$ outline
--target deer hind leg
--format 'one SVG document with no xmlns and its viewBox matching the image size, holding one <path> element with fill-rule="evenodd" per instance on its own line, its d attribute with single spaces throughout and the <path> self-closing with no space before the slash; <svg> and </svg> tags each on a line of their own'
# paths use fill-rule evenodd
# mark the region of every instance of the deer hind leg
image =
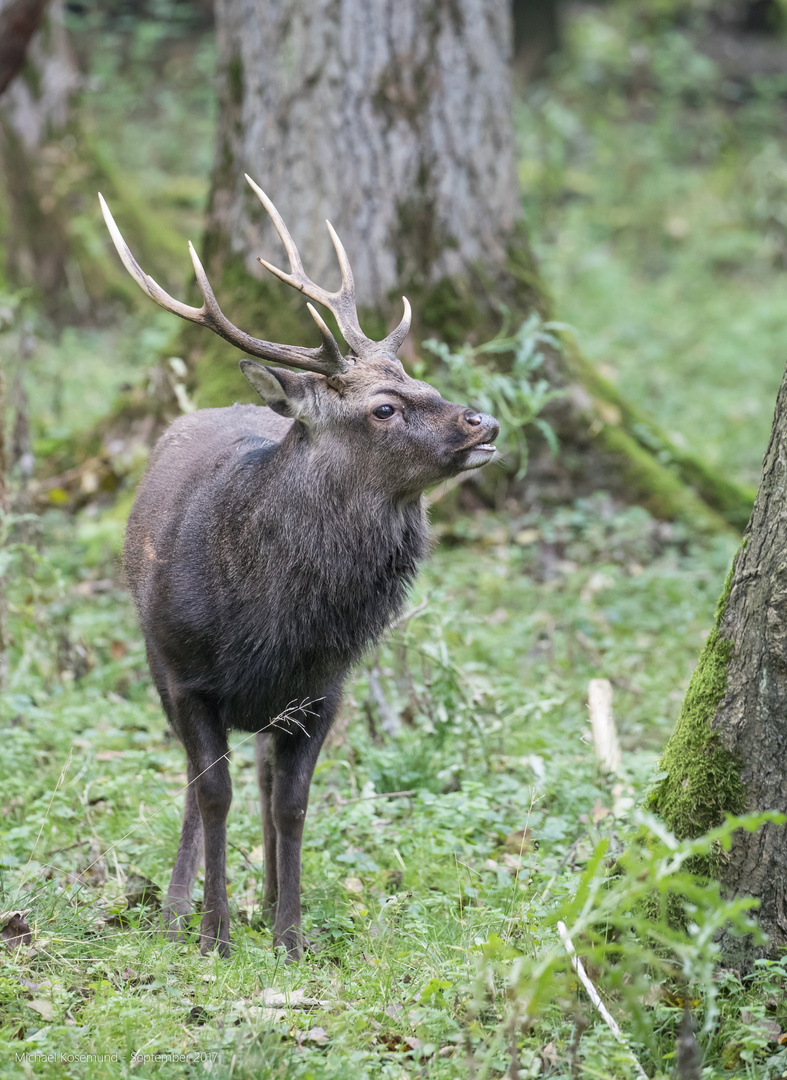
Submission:
<svg viewBox="0 0 787 1080">
<path fill-rule="evenodd" d="M 226 820 L 232 797 L 232 792 L 227 755 L 228 748 L 225 734 L 220 728 L 217 714 L 203 699 L 189 693 L 173 693 L 171 685 L 170 692 L 172 702 L 174 727 L 185 747 L 188 758 L 196 811 L 189 819 L 189 805 L 187 801 L 187 817 L 191 824 L 198 814 L 201 821 L 205 868 L 203 905 L 200 929 L 200 946 L 203 953 L 216 949 L 223 956 L 229 956 L 229 913 L 226 888 Z M 188 859 L 184 853 L 183 869 L 190 871 L 194 851 L 190 846 Z"/>
<path fill-rule="evenodd" d="M 168 937 L 178 940 L 183 939 L 189 915 L 192 911 L 192 891 L 203 853 L 203 829 L 196 796 L 195 780 L 196 772 L 190 761 L 187 761 L 188 785 L 186 791 L 184 815 L 176 860 L 167 894 L 162 909 L 162 921 Z M 153 642 L 147 641 L 147 653 L 150 670 L 171 727 L 177 733 L 177 718 L 171 693 L 172 680 L 166 665 Z"/>
<path fill-rule="evenodd" d="M 188 772 L 188 783 L 182 828 L 176 860 L 162 912 L 166 931 L 169 937 L 179 940 L 183 939 L 188 917 L 192 911 L 192 891 L 203 853 L 203 827 L 197 800 L 195 781 L 196 771 L 189 761 L 187 768 Z"/>
<path fill-rule="evenodd" d="M 263 833 L 264 863 L 264 890 L 262 910 L 263 918 L 267 925 L 274 926 L 278 896 L 277 857 L 277 836 L 272 807 L 273 779 L 273 767 L 271 742 L 272 734 L 268 732 L 259 732 L 256 737 L 256 753 L 257 773 L 260 796 Z"/>
</svg>

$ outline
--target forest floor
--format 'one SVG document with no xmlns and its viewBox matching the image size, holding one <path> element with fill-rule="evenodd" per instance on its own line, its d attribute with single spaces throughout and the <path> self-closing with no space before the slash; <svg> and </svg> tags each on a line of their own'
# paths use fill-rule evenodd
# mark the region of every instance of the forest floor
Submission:
<svg viewBox="0 0 787 1080">
<path fill-rule="evenodd" d="M 750 976 L 718 967 L 712 934 L 728 918 L 744 929 L 745 913 L 684 871 L 697 846 L 676 844 L 647 814 L 647 795 L 737 543 L 732 534 L 707 539 L 599 495 L 562 508 L 507 508 L 505 513 L 434 517 L 438 545 L 390 642 L 358 669 L 316 773 L 304 844 L 305 962 L 285 968 L 260 920 L 261 838 L 251 740 L 234 739 L 228 870 L 234 953 L 228 962 L 161 938 L 156 915 L 177 845 L 186 770 L 148 679 L 141 637 L 117 567 L 129 491 L 113 506 L 93 504 L 74 517 L 55 510 L 19 523 L 9 560 L 11 652 L 0 763 L 0 910 L 24 910 L 33 940 L 0 958 L 0 1076 L 364 1078 L 633 1077 L 637 1059 L 649 1077 L 670 1075 L 685 1008 L 694 1016 L 703 1080 L 787 1076 L 787 961 L 761 963 Z M 780 208 L 787 192 L 784 86 L 774 80 L 738 97 L 684 33 L 635 24 L 617 8 L 582 10 L 571 21 L 567 56 L 544 83 L 528 89 L 522 112 L 522 174 L 532 235 L 560 317 L 574 325 L 585 353 L 680 440 L 738 478 L 755 483 L 787 350 Z M 35 451 L 90 425 L 167 344 L 167 321 L 131 312 L 112 327 L 42 334 L 26 375 Z M 210 164 L 210 154 L 177 155 L 178 95 L 138 106 L 132 55 L 119 93 L 93 100 L 96 127 L 107 140 L 122 114 L 129 126 L 122 164 L 165 193 L 170 158 L 192 174 L 182 213 L 190 221 Z M 614 774 L 601 770 L 590 735 L 586 693 L 592 677 L 611 680 L 622 761 Z M 625 1038 L 623 1046 L 592 1007 L 569 962 L 557 923 L 565 926 Z M 669 890 L 688 915 L 681 929 L 662 918 Z M 143 130 L 155 123 L 172 134 L 143 149 Z"/>
</svg>

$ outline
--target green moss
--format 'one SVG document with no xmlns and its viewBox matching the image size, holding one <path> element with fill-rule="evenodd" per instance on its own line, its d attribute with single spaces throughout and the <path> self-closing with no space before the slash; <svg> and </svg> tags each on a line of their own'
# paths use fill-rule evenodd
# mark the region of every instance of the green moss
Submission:
<svg viewBox="0 0 787 1080">
<path fill-rule="evenodd" d="M 666 775 L 656 786 L 650 796 L 649 803 L 679 839 L 699 836 L 722 823 L 727 814 L 741 814 L 746 808 L 746 794 L 740 775 L 741 765 L 736 756 L 726 748 L 712 726 L 718 708 L 727 690 L 729 662 L 733 654 L 733 643 L 721 634 L 721 624 L 729 597 L 733 573 L 731 568 L 717 606 L 715 621 L 688 687 L 675 729 L 668 743 L 660 764 Z"/>
<path fill-rule="evenodd" d="M 31 60 L 29 56 L 25 59 L 22 71 L 21 76 L 30 91 L 31 95 L 36 102 L 40 99 L 42 92 L 42 73 L 37 64 Z"/>
<path fill-rule="evenodd" d="M 410 286 L 409 293 L 416 297 L 418 326 L 423 336 L 437 334 L 451 346 L 457 346 L 468 340 L 482 341 L 486 335 L 484 330 L 489 323 L 489 314 L 483 317 L 476 298 L 471 289 L 467 280 L 461 281 L 445 278 L 434 287 L 420 290 L 414 284 Z"/>
<path fill-rule="evenodd" d="M 214 288 L 223 310 L 234 323 L 254 336 L 270 341 L 309 346 L 319 344 L 319 337 L 301 296 L 274 281 L 260 280 L 250 274 L 240 258 L 236 256 L 224 261 L 218 274 L 211 275 Z M 180 354 L 188 357 L 192 376 L 189 386 L 198 407 L 224 406 L 235 401 L 259 403 L 259 398 L 242 376 L 238 368 L 240 354 L 236 348 L 200 327 L 186 324 L 183 328 L 179 346 Z"/>
<path fill-rule="evenodd" d="M 520 223 L 511 237 L 505 269 L 497 274 L 491 273 L 480 265 L 469 267 L 461 278 L 444 278 L 435 284 L 429 283 L 428 266 L 417 266 L 403 255 L 399 265 L 400 279 L 404 284 L 403 291 L 413 305 L 414 321 L 413 335 L 416 343 L 429 336 L 436 336 L 454 348 L 466 343 L 479 344 L 496 336 L 500 330 L 504 310 L 508 311 L 513 325 L 520 323 L 535 309 L 546 317 L 549 305 L 541 285 L 524 226 Z M 411 202 L 399 209 L 400 236 L 410 236 L 423 254 L 422 235 L 430 236 L 430 266 L 438 259 L 440 239 L 431 227 L 428 207 Z M 399 290 L 392 298 L 392 306 L 399 303 Z"/>
<path fill-rule="evenodd" d="M 620 425 L 610 423 L 602 426 L 596 437 L 603 450 L 617 459 L 620 484 L 628 497 L 642 505 L 655 517 L 662 520 L 681 520 L 699 532 L 715 534 L 728 529 L 727 522 L 672 470 L 662 463 L 652 451 L 641 446 L 632 435 Z"/>
<path fill-rule="evenodd" d="M 647 457 L 663 465 L 678 481 L 694 490 L 705 505 L 736 529 L 742 531 L 748 522 L 756 493 L 754 488 L 732 481 L 687 452 L 677 447 L 654 421 L 634 406 L 607 380 L 602 377 L 595 368 L 577 349 L 572 339 L 565 337 L 564 342 L 564 355 L 570 372 L 602 406 L 602 414 L 611 407 L 617 415 L 617 425 L 631 436 L 642 449 Z M 683 513 L 665 515 L 652 507 L 655 516 L 684 517 Z"/>
</svg>

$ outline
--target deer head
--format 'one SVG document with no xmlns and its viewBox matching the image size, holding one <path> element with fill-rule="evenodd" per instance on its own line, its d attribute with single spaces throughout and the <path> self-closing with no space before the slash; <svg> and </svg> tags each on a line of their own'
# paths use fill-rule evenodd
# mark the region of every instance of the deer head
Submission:
<svg viewBox="0 0 787 1080">
<path fill-rule="evenodd" d="M 306 304 L 320 332 L 321 344 L 315 349 L 274 343 L 252 337 L 231 323 L 220 309 L 207 276 L 191 242 L 188 247 L 204 303 L 197 309 L 173 298 L 142 270 L 122 237 L 103 197 L 99 195 L 103 215 L 121 260 L 142 291 L 164 309 L 206 327 L 245 352 L 268 362 L 283 363 L 297 371 L 266 367 L 249 359 L 240 360 L 241 371 L 271 409 L 306 427 L 314 454 L 359 467 L 352 469 L 366 481 L 397 495 L 418 494 L 444 478 L 484 465 L 494 457 L 499 424 L 491 417 L 444 400 L 432 386 L 409 377 L 396 356 L 410 329 L 411 313 L 409 302 L 403 297 L 404 315 L 398 326 L 381 342 L 369 338 L 361 331 L 357 312 L 353 274 L 345 249 L 330 222 L 326 222 L 341 268 L 342 284 L 337 292 L 328 292 L 306 276 L 298 249 L 273 203 L 250 177 L 245 177 L 271 218 L 289 258 L 289 273 L 259 257 L 259 261 L 267 270 L 331 312 L 350 350 L 344 354 L 327 325 L 311 303 Z"/>
</svg>

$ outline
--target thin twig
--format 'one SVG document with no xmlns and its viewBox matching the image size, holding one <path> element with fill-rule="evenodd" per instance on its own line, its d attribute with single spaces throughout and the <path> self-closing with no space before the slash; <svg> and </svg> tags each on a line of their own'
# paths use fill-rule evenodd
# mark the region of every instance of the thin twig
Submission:
<svg viewBox="0 0 787 1080">
<path fill-rule="evenodd" d="M 628 1054 L 637 1076 L 642 1080 L 648 1080 L 647 1075 L 635 1056 L 617 1023 L 607 1009 L 586 972 L 582 963 L 576 952 L 566 927 L 562 921 L 557 921 L 557 928 L 575 971 L 586 990 L 593 1004 L 609 1028 L 616 1039 Z"/>
<path fill-rule="evenodd" d="M 352 804 L 364 801 L 413 796 L 417 794 L 417 789 L 407 790 L 389 793 L 378 793 L 345 800 L 337 795 L 337 806 L 343 807 Z"/>
<path fill-rule="evenodd" d="M 394 620 L 389 623 L 388 628 L 388 633 L 403 623 L 407 622 L 412 618 L 419 614 L 427 608 L 429 604 L 429 597 L 422 600 L 419 604 L 398 615 Z"/>
<path fill-rule="evenodd" d="M 54 789 L 50 798 L 48 806 L 29 856 L 28 860 L 15 893 L 13 903 L 16 903 L 20 891 L 34 854 L 36 848 L 39 842 L 45 825 L 52 807 L 54 799 L 64 780 L 72 760 L 73 748 L 70 748 L 66 760 Z"/>
<path fill-rule="evenodd" d="M 299 706 L 293 701 L 278 715 L 261 728 L 247 736 L 231 747 L 192 780 L 177 791 L 103 852 L 81 871 L 82 876 L 105 856 L 111 852 L 129 836 L 148 824 L 160 813 L 170 805 L 197 780 L 222 760 L 229 760 L 230 755 L 241 746 L 257 735 L 273 728 L 290 734 L 290 727 L 279 727 L 280 720 L 295 726 L 308 736 L 303 724 L 293 716 L 295 712 L 315 714 L 308 707 L 316 702 L 305 699 Z M 51 798 L 47 811 L 48 815 L 56 793 L 71 762 L 72 750 L 69 755 Z M 43 822 L 14 898 L 14 903 L 25 881 L 25 875 L 44 826 Z M 40 869 L 53 869 L 63 873 L 62 868 L 50 863 Z"/>
</svg>

